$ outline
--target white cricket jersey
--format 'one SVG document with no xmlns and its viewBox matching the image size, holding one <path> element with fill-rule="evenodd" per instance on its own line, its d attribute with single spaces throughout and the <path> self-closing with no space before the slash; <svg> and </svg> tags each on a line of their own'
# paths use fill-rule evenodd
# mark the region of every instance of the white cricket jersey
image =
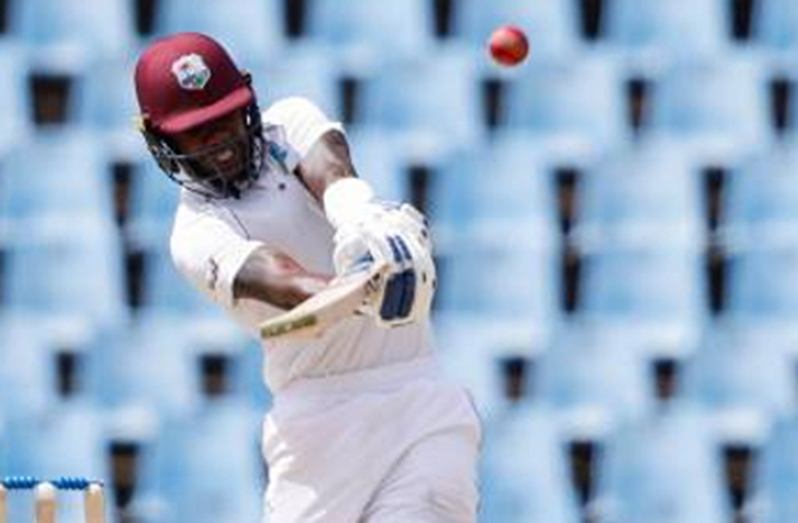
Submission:
<svg viewBox="0 0 798 523">
<path fill-rule="evenodd" d="M 230 312 L 238 322 L 255 333 L 260 321 L 284 311 L 257 300 L 233 298 L 233 280 L 252 251 L 263 245 L 286 253 L 309 271 L 332 275 L 333 229 L 319 204 L 292 171 L 323 133 L 329 130 L 343 130 L 339 123 L 330 121 L 314 104 L 304 98 L 286 98 L 275 103 L 263 113 L 264 131 L 269 149 L 266 162 L 256 183 L 238 199 L 208 199 L 187 190 L 182 190 L 171 239 L 172 257 L 180 272 L 196 287 Z M 274 392 L 297 378 L 326 376 L 408 360 L 431 351 L 432 340 L 429 322 L 391 329 L 379 329 L 368 316 L 356 316 L 342 322 L 316 340 L 274 341 L 266 344 L 264 379 Z"/>
</svg>

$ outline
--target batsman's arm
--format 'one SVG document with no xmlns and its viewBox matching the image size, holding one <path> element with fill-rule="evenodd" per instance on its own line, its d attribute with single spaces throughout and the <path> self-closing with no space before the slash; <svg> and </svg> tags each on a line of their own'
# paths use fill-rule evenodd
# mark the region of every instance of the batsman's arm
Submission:
<svg viewBox="0 0 798 523">
<path fill-rule="evenodd" d="M 284 309 L 291 309 L 325 287 L 333 276 L 310 273 L 289 256 L 266 247 L 262 247 L 255 250 L 248 258 L 236 276 L 233 286 L 234 297 L 256 299 Z M 348 145 L 345 136 L 340 131 L 331 130 L 324 133 L 316 142 L 297 166 L 297 175 L 318 202 L 323 203 L 323 195 L 329 185 L 340 179 L 354 176 L 355 172 L 350 158 Z"/>
<path fill-rule="evenodd" d="M 336 130 L 331 130 L 324 133 L 297 166 L 297 174 L 316 200 L 323 205 L 323 196 L 327 188 L 336 181 L 345 178 L 357 176 L 351 160 L 348 143 L 344 134 Z"/>
<path fill-rule="evenodd" d="M 332 277 L 309 272 L 288 255 L 271 249 L 267 247 L 261 247 L 253 251 L 235 277 L 233 284 L 233 292 L 235 299 L 244 298 L 255 299 L 283 309 L 291 309 L 326 287 Z"/>
</svg>

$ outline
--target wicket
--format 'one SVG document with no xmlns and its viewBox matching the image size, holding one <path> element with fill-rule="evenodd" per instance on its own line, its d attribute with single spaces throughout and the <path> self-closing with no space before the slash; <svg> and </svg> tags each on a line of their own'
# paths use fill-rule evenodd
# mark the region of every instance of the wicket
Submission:
<svg viewBox="0 0 798 523">
<path fill-rule="evenodd" d="M 84 511 L 85 523 L 104 523 L 104 490 L 101 482 L 79 477 L 61 477 L 50 480 L 24 476 L 22 477 L 9 477 L 0 479 L 0 523 L 7 523 L 7 502 L 8 492 L 14 490 L 33 490 L 35 502 L 35 523 L 56 523 L 57 511 L 57 494 L 59 490 L 68 491 L 82 491 L 84 495 Z"/>
</svg>

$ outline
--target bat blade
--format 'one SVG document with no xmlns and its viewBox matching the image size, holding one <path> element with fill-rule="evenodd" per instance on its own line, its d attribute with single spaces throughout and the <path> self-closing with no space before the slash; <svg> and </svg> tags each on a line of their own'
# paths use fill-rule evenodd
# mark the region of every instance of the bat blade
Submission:
<svg viewBox="0 0 798 523">
<path fill-rule="evenodd" d="M 373 291 L 380 279 L 384 277 L 388 267 L 387 263 L 378 262 L 332 283 L 325 289 L 311 297 L 294 308 L 286 312 L 262 322 L 259 327 L 261 339 L 267 340 L 317 337 L 334 324 L 353 315 Z"/>
</svg>

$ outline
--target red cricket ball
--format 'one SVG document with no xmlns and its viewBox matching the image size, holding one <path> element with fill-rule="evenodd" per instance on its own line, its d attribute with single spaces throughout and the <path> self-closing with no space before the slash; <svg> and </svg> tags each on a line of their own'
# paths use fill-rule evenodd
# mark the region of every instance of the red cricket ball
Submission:
<svg viewBox="0 0 798 523">
<path fill-rule="evenodd" d="M 522 62 L 526 57 L 529 51 L 529 45 L 527 37 L 522 29 L 513 25 L 506 25 L 496 29 L 491 35 L 488 41 L 489 52 L 494 60 L 500 64 L 506 66 L 515 66 Z"/>
</svg>

